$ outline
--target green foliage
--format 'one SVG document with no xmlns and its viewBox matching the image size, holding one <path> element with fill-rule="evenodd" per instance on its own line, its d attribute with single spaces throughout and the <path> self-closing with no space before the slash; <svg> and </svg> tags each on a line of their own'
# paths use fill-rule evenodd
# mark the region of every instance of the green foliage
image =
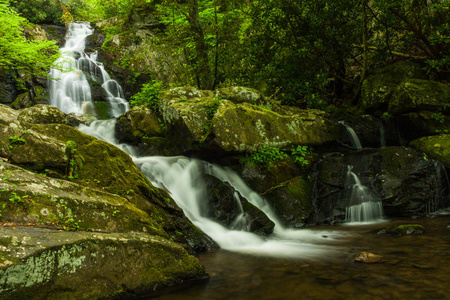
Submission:
<svg viewBox="0 0 450 300">
<path fill-rule="evenodd" d="M 268 164 L 272 162 L 280 161 L 288 157 L 289 156 L 280 149 L 275 147 L 266 146 L 253 153 L 245 158 L 245 164 L 252 165 L 266 166 Z"/>
<path fill-rule="evenodd" d="M 63 230 L 68 231 L 75 231 L 80 230 L 80 227 L 78 223 L 76 222 L 75 222 L 73 214 L 72 215 L 72 210 L 69 208 L 64 204 L 61 205 L 64 210 L 64 215 L 62 221 L 62 226 Z"/>
<path fill-rule="evenodd" d="M 433 113 L 432 116 L 435 120 L 441 124 L 443 124 L 445 122 L 445 118 L 443 114 L 441 113 Z"/>
<path fill-rule="evenodd" d="M 19 73 L 25 73 L 34 76 L 40 75 L 45 77 L 48 71 L 59 56 L 58 48 L 53 41 L 47 41 L 27 40 L 24 36 L 23 32 L 25 27 L 30 26 L 27 20 L 19 15 L 16 11 L 9 6 L 9 0 L 0 0 L 0 33 L 0 68 L 15 70 Z"/>
<path fill-rule="evenodd" d="M 11 149 L 15 146 L 21 145 L 25 144 L 26 140 L 22 138 L 15 136 L 10 136 L 9 139 L 10 143 L 9 148 L 11 148 Z"/>
<path fill-rule="evenodd" d="M 311 149 L 307 146 L 302 146 L 298 145 L 297 147 L 292 147 L 291 150 L 291 157 L 293 158 L 294 162 L 299 163 L 303 166 L 310 164 L 306 157 L 311 154 Z"/>
<path fill-rule="evenodd" d="M 137 106 L 141 105 L 148 104 L 152 109 L 157 111 L 159 108 L 159 95 L 163 89 L 162 88 L 163 84 L 159 81 L 153 80 L 149 82 L 142 85 L 141 91 L 131 97 L 130 104 L 133 106 Z"/>
</svg>

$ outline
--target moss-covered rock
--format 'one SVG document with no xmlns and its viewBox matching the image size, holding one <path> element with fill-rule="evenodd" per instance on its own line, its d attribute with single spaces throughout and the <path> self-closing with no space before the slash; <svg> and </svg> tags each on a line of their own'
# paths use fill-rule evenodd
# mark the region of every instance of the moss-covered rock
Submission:
<svg viewBox="0 0 450 300">
<path fill-rule="evenodd" d="M 425 153 L 431 157 L 436 159 L 444 163 L 448 169 L 450 167 L 450 134 L 441 134 L 443 135 L 438 135 L 425 137 L 415 140 L 410 143 L 410 146 L 415 148 Z"/>
<path fill-rule="evenodd" d="M 144 211 L 155 222 L 164 228 L 170 237 L 186 246 L 191 251 L 204 250 L 214 246 L 211 239 L 198 230 L 184 215 L 182 211 L 165 191 L 155 188 L 149 181 L 136 167 L 132 160 L 126 153 L 112 145 L 82 133 L 73 127 L 61 124 L 31 124 L 23 120 L 19 122 L 18 118 L 24 112 L 18 112 L 6 107 L 0 107 L 0 123 L 7 123 L 0 126 L 0 154 L 10 162 L 40 173 L 45 173 L 54 177 L 73 181 L 79 184 L 95 188 L 113 194 L 120 195 L 140 210 Z M 177 232 L 184 233 L 180 237 Z"/>
<path fill-rule="evenodd" d="M 175 243 L 163 238 L 141 233 L 109 233 L 63 232 L 40 228 L 20 227 L 12 228 L 0 227 L 1 235 L 7 246 L 0 245 L 0 299 L 105 299 L 115 297 L 124 297 L 145 292 L 156 291 L 165 287 L 187 282 L 191 282 L 208 278 L 203 268 L 195 257 L 188 255 L 184 249 Z"/>
<path fill-rule="evenodd" d="M 311 197 L 310 183 L 300 176 L 299 176 L 280 184 L 272 188 L 262 195 L 268 202 L 274 210 L 283 225 L 287 227 L 295 227 L 299 228 L 306 224 L 308 219 L 313 211 L 313 207 Z"/>
<path fill-rule="evenodd" d="M 56 108 L 52 106 L 39 104 L 34 106 L 21 110 L 17 119 L 22 122 L 26 122 L 32 124 L 67 124 L 67 115 Z"/>
<path fill-rule="evenodd" d="M 212 121 L 211 132 L 214 138 L 209 142 L 211 147 L 215 147 L 223 151 L 232 152 L 253 152 L 265 146 L 270 146 L 279 148 L 294 145 L 322 145 L 335 141 L 339 132 L 337 124 L 325 118 L 323 112 L 315 110 L 296 110 L 291 114 L 282 114 L 257 106 L 246 103 L 242 104 L 235 104 L 230 101 L 225 100 L 221 100 L 218 109 Z"/>
<path fill-rule="evenodd" d="M 401 82 L 395 89 L 389 102 L 388 111 L 393 114 L 396 115 L 413 111 L 427 110 L 436 111 L 442 111 L 445 105 L 450 105 L 450 88 L 445 84 L 436 81 L 417 79 L 408 79 Z"/>
<path fill-rule="evenodd" d="M 160 225 L 146 213 L 132 205 L 126 198 L 99 190 L 63 180 L 48 177 L 52 171 L 47 170 L 40 174 L 34 173 L 10 164 L 0 162 L 0 201 L 1 213 L 0 222 L 27 223 L 38 225 L 56 225 L 68 230 L 85 230 L 117 232 L 139 231 L 161 236 L 168 237 Z"/>
<path fill-rule="evenodd" d="M 126 143 L 135 144 L 139 143 L 145 138 L 156 136 L 161 136 L 163 129 L 158 120 L 158 116 L 149 107 L 144 105 L 145 106 L 140 106 L 134 107 L 118 118 L 117 122 L 115 127 L 117 136 L 120 137 L 120 141 Z"/>
<path fill-rule="evenodd" d="M 398 84 L 404 80 L 410 78 L 426 79 L 426 75 L 419 64 L 407 61 L 401 61 L 391 65 L 377 71 L 365 80 L 362 85 L 362 105 L 365 110 L 371 112 L 378 110 L 382 111 L 386 111 L 390 100 L 393 93 Z"/>
</svg>

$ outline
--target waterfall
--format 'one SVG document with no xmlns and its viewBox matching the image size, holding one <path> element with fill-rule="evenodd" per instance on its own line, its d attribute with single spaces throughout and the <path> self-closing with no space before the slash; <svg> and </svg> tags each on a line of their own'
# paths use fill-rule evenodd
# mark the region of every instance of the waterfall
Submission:
<svg viewBox="0 0 450 300">
<path fill-rule="evenodd" d="M 360 141 L 356 133 L 353 128 L 347 125 L 346 125 L 344 121 L 337 122 L 345 126 L 349 134 L 350 138 L 352 144 L 355 149 L 360 150 L 362 149 L 362 146 Z"/>
<path fill-rule="evenodd" d="M 349 205 L 346 209 L 345 220 L 349 223 L 374 222 L 383 219 L 383 209 L 382 202 L 376 198 L 370 190 L 365 186 L 361 183 L 357 175 L 353 171 L 352 173 L 353 166 L 349 165 L 346 177 L 346 186 L 351 190 L 350 193 Z"/>
<path fill-rule="evenodd" d="M 433 161 L 435 170 L 434 181 L 434 187 L 435 193 L 431 195 L 427 202 L 427 213 L 431 214 L 438 213 L 440 208 L 442 208 L 442 204 L 447 200 L 446 197 L 450 197 L 449 195 L 450 187 L 450 182 L 444 165 L 438 161 Z"/>
<path fill-rule="evenodd" d="M 97 61 L 97 53 L 95 52 L 88 55 L 84 52 L 86 44 L 86 38 L 94 32 L 90 25 L 86 23 L 77 22 L 69 24 L 65 47 L 60 49 L 62 54 L 57 63 L 62 69 L 52 69 L 49 74 L 50 104 L 56 107 L 66 113 L 84 114 L 95 115 L 94 104 L 91 97 L 91 91 L 88 79 L 100 84 L 105 92 L 107 100 L 110 106 L 109 114 L 113 117 L 118 117 L 129 109 L 129 104 L 124 98 L 123 90 L 116 81 L 111 79 L 101 63 Z"/>
<path fill-rule="evenodd" d="M 267 256 L 294 257 L 316 257 L 337 250 L 322 243 L 331 242 L 339 235 L 334 232 L 327 232 L 302 229 L 287 229 L 282 226 L 275 214 L 266 201 L 246 185 L 240 177 L 233 171 L 200 160 L 183 157 L 136 157 L 134 147 L 124 144 L 119 144 L 115 135 L 115 119 L 94 121 L 89 125 L 80 125 L 78 129 L 85 133 L 106 141 L 122 149 L 132 157 L 134 162 L 144 175 L 151 181 L 154 186 L 167 190 L 173 199 L 195 226 L 211 237 L 222 248 L 228 250 Z M 81 70 L 88 72 L 90 77 L 100 81 L 109 94 L 108 99 L 110 103 L 112 116 L 120 115 L 128 109 L 128 104 L 123 104 L 122 90 L 119 84 L 111 79 L 102 66 L 96 61 L 97 53 L 88 56 L 84 53 L 85 39 L 92 31 L 86 23 L 72 23 L 69 27 L 69 38 L 63 51 L 70 54 L 64 54 L 62 59 L 71 58 L 70 66 L 75 69 L 69 73 L 75 72 L 77 76 L 70 77 L 65 73 L 59 73 L 55 70 L 51 70 L 51 76 L 61 78 L 55 85 L 51 87 L 53 97 L 52 104 L 67 113 L 84 113 L 79 107 L 79 102 L 70 95 L 63 94 L 61 82 L 72 86 L 76 80 L 85 83 L 86 77 Z M 241 214 L 237 217 L 229 229 L 204 215 L 204 209 L 206 185 L 203 178 L 204 174 L 213 176 L 231 185 L 236 191 L 235 200 L 240 203 L 239 197 L 243 197 L 262 211 L 275 223 L 274 233 L 267 239 L 247 231 L 248 227 L 245 213 L 241 209 Z M 85 90 L 86 94 L 82 101 L 90 102 L 90 90 L 86 80 Z M 74 57 L 80 58 L 75 61 Z"/>
</svg>

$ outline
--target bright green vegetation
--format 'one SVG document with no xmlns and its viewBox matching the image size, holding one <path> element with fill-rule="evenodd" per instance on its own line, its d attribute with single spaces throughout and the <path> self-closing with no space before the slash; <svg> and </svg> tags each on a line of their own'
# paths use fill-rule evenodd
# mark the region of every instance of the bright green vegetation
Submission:
<svg viewBox="0 0 450 300">
<path fill-rule="evenodd" d="M 307 156 L 311 154 L 311 149 L 307 146 L 302 146 L 298 145 L 300 146 L 294 147 L 289 151 L 283 150 L 279 148 L 275 147 L 268 146 L 264 147 L 253 153 L 243 158 L 241 162 L 247 165 L 255 165 L 268 167 L 269 163 L 280 161 L 285 159 L 291 157 L 294 162 L 298 163 L 303 166 L 309 164 Z"/>
<path fill-rule="evenodd" d="M 77 179 L 79 175 L 78 173 L 79 171 L 83 166 L 83 162 L 81 156 L 77 154 L 77 145 L 75 141 L 69 140 L 66 144 L 66 155 L 68 156 L 68 160 L 67 175 L 70 179 Z"/>
<path fill-rule="evenodd" d="M 22 138 L 15 136 L 10 136 L 9 139 L 10 143 L 9 147 L 12 148 L 15 146 L 21 145 L 25 144 L 26 140 Z"/>
<path fill-rule="evenodd" d="M 29 40 L 24 37 L 24 29 L 31 26 L 26 19 L 20 16 L 18 12 L 11 8 L 9 4 L 10 0 L 0 0 L 0 31 L 0 69 L 9 69 L 14 70 L 18 73 L 24 73 L 35 76 L 39 75 L 46 76 L 49 68 L 51 67 L 59 55 L 58 49 L 54 41 L 47 41 Z M 29 4 L 28 0 L 23 2 Z"/>
<path fill-rule="evenodd" d="M 159 81 L 153 80 L 152 81 L 144 84 L 143 85 L 140 92 L 132 96 L 130 103 L 133 106 L 137 106 L 147 104 L 155 111 L 159 109 L 159 95 L 163 89 L 162 88 L 163 84 Z"/>
</svg>

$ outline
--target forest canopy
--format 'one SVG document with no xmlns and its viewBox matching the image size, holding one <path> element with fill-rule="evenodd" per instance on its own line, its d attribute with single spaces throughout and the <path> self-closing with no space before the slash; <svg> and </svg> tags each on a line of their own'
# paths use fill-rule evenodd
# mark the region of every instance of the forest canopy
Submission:
<svg viewBox="0 0 450 300">
<path fill-rule="evenodd" d="M 448 80 L 450 73 L 450 19 L 449 0 L 398 0 L 394 1 L 378 0 L 346 0 L 338 1 L 316 0 L 263 0 L 259 1 L 215 0 L 51 0 L 49 5 L 43 5 L 43 0 L 30 2 L 19 1 L 12 4 L 20 13 L 34 22 L 64 22 L 64 11 L 70 12 L 74 19 L 93 22 L 103 19 L 121 20 L 122 28 L 114 28 L 113 34 L 127 31 L 133 13 L 150 12 L 163 26 L 159 36 L 162 42 L 173 48 L 174 54 L 181 56 L 183 62 L 176 71 L 189 81 L 178 84 L 191 84 L 204 89 L 213 89 L 219 86 L 238 84 L 258 88 L 269 96 L 281 98 L 284 103 L 313 108 L 324 108 L 331 99 L 349 99 L 353 102 L 359 93 L 361 82 L 373 70 L 400 60 L 412 60 L 420 63 L 427 72 L 442 81 Z"/>
</svg>

